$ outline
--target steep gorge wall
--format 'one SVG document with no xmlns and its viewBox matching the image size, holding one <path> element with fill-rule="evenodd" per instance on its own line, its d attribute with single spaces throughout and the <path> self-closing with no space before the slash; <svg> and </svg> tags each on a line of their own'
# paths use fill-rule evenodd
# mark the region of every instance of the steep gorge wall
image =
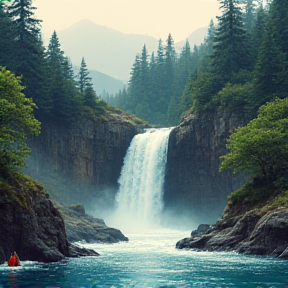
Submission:
<svg viewBox="0 0 288 288">
<path fill-rule="evenodd" d="M 125 118 L 121 112 L 107 115 L 108 119 L 98 122 L 87 119 L 76 123 L 67 127 L 63 126 L 43 125 L 41 135 L 34 138 L 31 143 L 32 149 L 32 153 L 28 160 L 27 173 L 42 183 L 51 195 L 58 200 L 68 203 L 81 203 L 88 204 L 94 201 L 106 205 L 104 202 L 111 202 L 117 190 L 117 180 L 120 174 L 121 169 L 126 151 L 134 135 L 142 131 L 143 127 L 132 124 L 129 118 Z"/>
<path fill-rule="evenodd" d="M 243 119 L 231 112 L 225 111 L 218 112 L 206 112 L 195 115 L 191 114 L 187 116 L 181 124 L 172 130 L 169 140 L 168 153 L 166 171 L 164 200 L 166 211 L 172 212 L 172 215 L 189 215 L 197 223 L 213 223 L 220 217 L 227 202 L 227 195 L 242 185 L 245 179 L 244 175 L 236 176 L 229 171 L 219 173 L 219 168 L 221 161 L 219 157 L 227 152 L 225 144 L 231 130 L 245 124 Z"/>
</svg>

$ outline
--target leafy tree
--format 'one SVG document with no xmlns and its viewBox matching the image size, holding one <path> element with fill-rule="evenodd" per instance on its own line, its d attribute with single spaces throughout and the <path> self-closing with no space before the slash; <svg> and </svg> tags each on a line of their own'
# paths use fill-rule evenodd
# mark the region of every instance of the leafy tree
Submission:
<svg viewBox="0 0 288 288">
<path fill-rule="evenodd" d="M 283 176 L 283 173 L 287 173 L 288 169 L 288 98 L 282 99 L 279 98 L 274 101 L 260 107 L 259 110 L 258 117 L 252 120 L 244 127 L 237 128 L 231 135 L 227 142 L 227 147 L 229 151 L 226 155 L 222 157 L 223 161 L 221 164 L 220 171 L 227 169 L 231 169 L 235 172 L 240 172 L 263 175 L 262 177 L 274 180 Z"/>
<path fill-rule="evenodd" d="M 20 77 L 16 77 L 15 75 L 5 68 L 1 68 L 0 73 L 0 172 L 3 173 L 8 170 L 13 170 L 19 166 L 24 166 L 26 157 L 30 150 L 26 143 L 26 138 L 28 134 L 36 135 L 40 133 L 40 122 L 34 118 L 33 112 L 36 107 L 31 98 L 26 98 L 22 92 L 23 88 L 20 83 Z"/>
<path fill-rule="evenodd" d="M 232 111 L 234 111 L 242 116 L 244 116 L 245 112 L 245 108 L 247 104 L 247 99 L 252 96 L 251 95 L 253 92 L 253 86 L 254 85 L 249 82 L 244 83 L 246 84 L 236 84 L 232 85 L 231 83 L 227 83 L 223 89 L 219 91 L 215 97 L 213 99 L 213 104 L 217 107 L 221 109 L 228 109 Z"/>
</svg>

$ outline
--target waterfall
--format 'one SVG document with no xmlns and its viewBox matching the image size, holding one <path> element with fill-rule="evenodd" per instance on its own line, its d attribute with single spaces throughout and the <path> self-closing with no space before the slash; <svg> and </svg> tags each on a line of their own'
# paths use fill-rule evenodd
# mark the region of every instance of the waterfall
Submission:
<svg viewBox="0 0 288 288">
<path fill-rule="evenodd" d="M 163 205 L 162 199 L 163 193 L 163 188 L 165 173 L 165 169 L 167 158 L 168 141 L 171 128 L 163 128 L 159 129 L 147 129 L 145 133 L 136 135 L 131 142 L 130 146 L 127 151 L 119 180 L 119 189 L 116 196 L 116 200 L 118 205 L 115 218 L 121 227 L 125 225 L 131 229 L 139 228 L 144 229 L 156 227 L 160 224 L 160 218 Z"/>
</svg>

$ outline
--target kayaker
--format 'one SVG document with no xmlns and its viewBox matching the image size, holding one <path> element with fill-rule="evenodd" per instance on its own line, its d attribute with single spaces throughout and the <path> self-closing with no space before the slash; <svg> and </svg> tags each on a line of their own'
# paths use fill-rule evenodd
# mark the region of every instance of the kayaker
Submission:
<svg viewBox="0 0 288 288">
<path fill-rule="evenodd" d="M 21 266 L 19 257 L 18 256 L 16 252 L 14 250 L 14 253 L 12 253 L 8 262 L 8 266 L 10 267 L 17 266 Z"/>
</svg>

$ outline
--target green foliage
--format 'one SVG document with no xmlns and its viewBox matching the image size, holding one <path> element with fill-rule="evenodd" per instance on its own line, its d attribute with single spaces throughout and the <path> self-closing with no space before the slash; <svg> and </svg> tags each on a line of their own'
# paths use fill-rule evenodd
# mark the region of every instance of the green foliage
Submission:
<svg viewBox="0 0 288 288">
<path fill-rule="evenodd" d="M 258 117 L 249 122 L 245 127 L 238 128 L 232 133 L 227 142 L 227 147 L 229 151 L 226 155 L 222 157 L 223 161 L 220 167 L 220 171 L 227 169 L 232 169 L 234 173 L 239 172 L 254 174 L 259 174 L 263 177 L 275 181 L 284 176 L 287 180 L 287 175 L 286 175 L 288 167 L 288 99 L 286 98 L 281 100 L 277 98 L 274 102 L 268 103 L 259 109 Z"/>
<path fill-rule="evenodd" d="M 288 190 L 285 191 L 281 193 L 281 194 L 274 198 L 273 198 L 269 204 L 270 208 L 271 206 L 274 207 L 282 207 L 280 206 L 288 207 Z"/>
<path fill-rule="evenodd" d="M 248 208 L 255 208 L 257 205 L 261 206 L 265 203 L 270 199 L 275 197 L 279 192 L 273 183 L 267 179 L 263 179 L 263 177 L 254 177 L 247 183 L 237 190 L 232 192 L 228 197 L 228 200 L 235 204 L 240 203 L 244 204 Z"/>
<path fill-rule="evenodd" d="M 150 57 L 145 45 L 143 46 L 142 53 L 136 55 L 135 61 L 131 70 L 131 76 L 128 88 L 124 91 L 120 91 L 115 97 L 113 104 L 127 112 L 144 119 L 157 126 L 163 126 L 176 125 L 179 121 L 179 117 L 182 112 L 180 108 L 180 99 L 186 84 L 193 74 L 196 74 L 198 59 L 198 48 L 194 46 L 194 50 L 192 53 L 188 41 L 187 41 L 181 53 L 179 59 L 174 48 L 174 42 L 171 34 L 169 34 L 166 43 L 164 47 L 160 38 L 156 58 L 153 52 Z"/>
<path fill-rule="evenodd" d="M 215 97 L 213 99 L 213 105 L 214 105 L 220 109 L 228 109 L 236 112 L 240 115 L 244 116 L 245 106 L 247 103 L 247 99 L 252 96 L 253 90 L 253 85 L 248 82 L 243 85 L 241 84 L 236 84 L 232 85 L 231 83 L 227 83 L 223 89 L 219 91 Z"/>
<path fill-rule="evenodd" d="M 4 68 L 1 68 L 0 73 L 0 150 L 0 172 L 3 172 L 7 170 L 13 170 L 19 166 L 24 166 L 26 157 L 30 150 L 25 141 L 28 134 L 36 135 L 40 133 L 40 122 L 34 118 L 33 112 L 36 107 L 31 98 L 26 98 L 22 92 L 23 88 L 20 83 L 20 78 L 15 76 L 14 74 Z"/>
<path fill-rule="evenodd" d="M 27 98 L 33 98 L 33 100 L 42 112 L 46 111 L 46 107 L 49 107 L 49 99 L 46 88 L 46 65 L 44 57 L 44 49 L 42 44 L 40 30 L 42 21 L 34 17 L 34 11 L 36 8 L 32 6 L 32 0 L 13 0 L 7 6 L 7 13 L 12 23 L 12 36 L 13 38 L 11 62 L 6 66 L 18 76 L 23 75 L 22 83 L 25 88 L 25 94 Z"/>
<path fill-rule="evenodd" d="M 28 176 L 24 175 L 21 172 L 7 171 L 4 178 L 0 173 L 0 190 L 2 195 L 6 194 L 9 199 L 12 199 L 18 203 L 18 204 L 27 209 L 31 209 L 31 193 L 35 194 L 42 193 L 44 190 L 42 186 L 34 180 Z"/>
<path fill-rule="evenodd" d="M 13 27 L 12 26 L 12 22 L 4 11 L 3 3 L 0 2 L 0 38 L 1 36 L 0 45 L 0 66 L 10 66 L 12 61 L 13 57 L 12 53 L 14 48 L 14 44 L 12 31 Z"/>
<path fill-rule="evenodd" d="M 78 75 L 78 84 L 80 92 L 83 93 L 86 88 L 91 87 L 92 87 L 92 82 L 91 84 L 92 79 L 93 78 L 89 77 L 89 72 L 87 68 L 87 65 L 83 56 L 82 59 L 79 72 Z"/>
<path fill-rule="evenodd" d="M 220 0 L 222 14 L 219 18 L 218 16 L 219 24 L 216 31 L 213 49 L 213 66 L 215 73 L 220 74 L 225 82 L 230 80 L 231 75 L 238 72 L 241 69 L 249 70 L 250 66 L 249 51 L 246 30 L 244 29 L 243 16 L 241 8 L 242 0 Z"/>
<path fill-rule="evenodd" d="M 211 73 L 205 72 L 207 73 L 203 73 L 199 74 L 197 79 L 191 87 L 192 89 L 193 108 L 198 111 L 210 107 L 209 104 L 211 103 L 213 96 L 217 94 L 217 93 L 222 87 L 222 82 L 220 77 L 213 73 Z"/>
</svg>

